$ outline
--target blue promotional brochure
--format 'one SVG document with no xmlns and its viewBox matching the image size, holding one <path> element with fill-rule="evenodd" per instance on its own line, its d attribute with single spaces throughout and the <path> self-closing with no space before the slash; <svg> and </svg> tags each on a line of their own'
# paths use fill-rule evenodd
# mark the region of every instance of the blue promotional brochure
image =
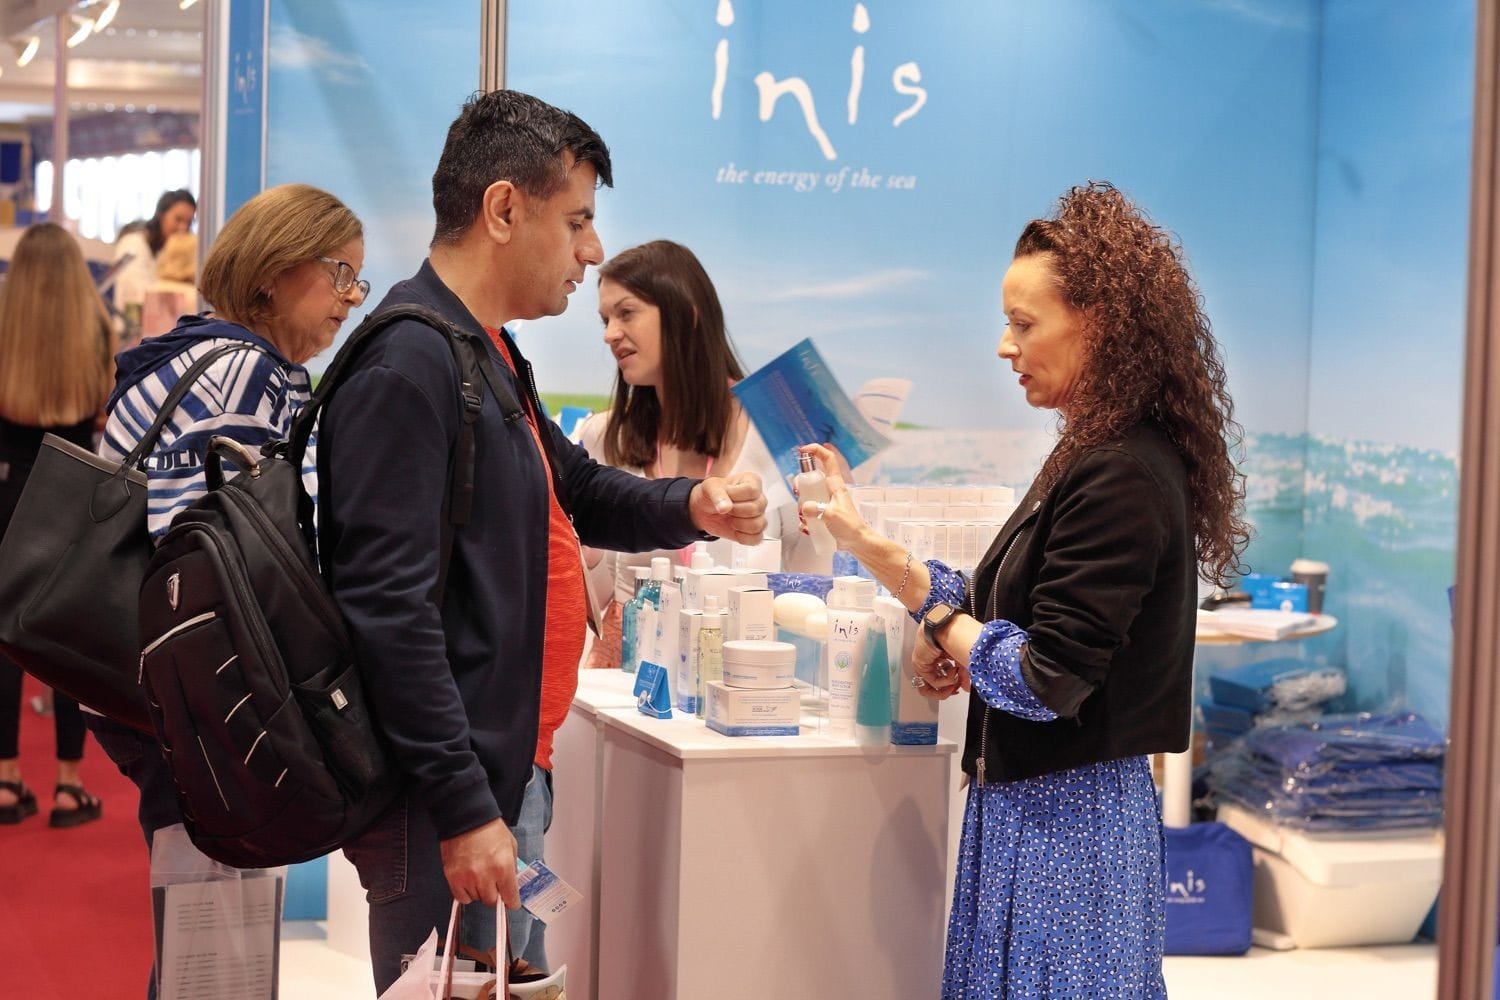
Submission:
<svg viewBox="0 0 1500 1000">
<path fill-rule="evenodd" d="M 841 452 L 851 469 L 859 466 L 890 444 L 890 440 L 873 428 L 842 389 L 810 339 L 803 340 L 735 385 L 732 389 L 751 418 L 784 477 L 794 476 L 798 470 L 795 449 L 802 444 L 831 443 Z"/>
</svg>

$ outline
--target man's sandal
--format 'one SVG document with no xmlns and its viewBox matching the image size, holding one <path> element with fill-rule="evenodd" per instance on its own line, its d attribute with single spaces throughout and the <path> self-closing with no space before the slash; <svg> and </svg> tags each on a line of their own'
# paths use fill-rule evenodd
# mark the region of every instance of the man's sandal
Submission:
<svg viewBox="0 0 1500 1000">
<path fill-rule="evenodd" d="M 78 804 L 76 808 L 68 809 L 54 807 L 50 813 L 49 826 L 56 828 L 72 828 L 100 818 L 102 814 L 102 800 L 88 792 L 81 785 L 67 784 L 58 784 L 55 789 L 54 800 L 56 795 L 65 794 L 72 796 Z"/>
<path fill-rule="evenodd" d="M 0 824 L 16 824 L 28 817 L 36 814 L 38 810 L 36 798 L 33 792 L 20 781 L 0 781 L 0 790 L 8 791 L 16 796 L 16 801 L 8 805 L 0 806 Z"/>
</svg>

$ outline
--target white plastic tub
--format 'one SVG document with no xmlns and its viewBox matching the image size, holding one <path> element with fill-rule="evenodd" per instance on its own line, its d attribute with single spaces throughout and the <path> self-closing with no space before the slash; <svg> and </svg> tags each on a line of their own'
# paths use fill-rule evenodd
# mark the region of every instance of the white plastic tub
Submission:
<svg viewBox="0 0 1500 1000">
<path fill-rule="evenodd" d="M 1235 806 L 1222 806 L 1218 818 L 1253 843 L 1255 860 L 1253 925 L 1288 936 L 1298 947 L 1311 948 L 1406 943 L 1413 939 L 1435 899 L 1441 883 L 1443 840 L 1440 831 L 1409 833 L 1338 836 L 1304 833 L 1277 825 Z"/>
<path fill-rule="evenodd" d="M 748 689 L 773 689 L 791 687 L 794 680 L 797 647 L 789 643 L 767 640 L 731 640 L 723 643 L 723 682 L 730 687 Z"/>
</svg>

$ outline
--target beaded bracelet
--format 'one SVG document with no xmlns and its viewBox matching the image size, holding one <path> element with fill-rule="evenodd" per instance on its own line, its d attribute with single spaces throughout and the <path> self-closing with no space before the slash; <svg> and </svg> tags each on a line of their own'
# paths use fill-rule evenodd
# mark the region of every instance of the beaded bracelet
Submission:
<svg viewBox="0 0 1500 1000">
<path fill-rule="evenodd" d="M 913 556 L 908 551 L 903 571 L 903 575 L 899 586 L 892 596 L 895 600 L 900 601 L 902 593 L 908 581 Z"/>
</svg>

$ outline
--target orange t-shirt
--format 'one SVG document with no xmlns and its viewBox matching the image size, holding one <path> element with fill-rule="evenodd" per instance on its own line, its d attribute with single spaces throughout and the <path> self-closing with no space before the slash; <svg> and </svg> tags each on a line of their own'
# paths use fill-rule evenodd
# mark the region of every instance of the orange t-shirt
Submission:
<svg viewBox="0 0 1500 1000">
<path fill-rule="evenodd" d="M 554 736 L 565 720 L 578 686 L 578 666 L 585 645 L 584 625 L 587 615 L 587 601 L 582 561 L 575 532 L 556 495 L 552 472 L 534 415 L 526 405 L 527 418 L 546 471 L 549 494 L 548 561 L 539 729 L 534 762 L 550 771 Z M 515 365 L 497 329 L 485 329 L 508 365 L 515 371 Z"/>
</svg>

